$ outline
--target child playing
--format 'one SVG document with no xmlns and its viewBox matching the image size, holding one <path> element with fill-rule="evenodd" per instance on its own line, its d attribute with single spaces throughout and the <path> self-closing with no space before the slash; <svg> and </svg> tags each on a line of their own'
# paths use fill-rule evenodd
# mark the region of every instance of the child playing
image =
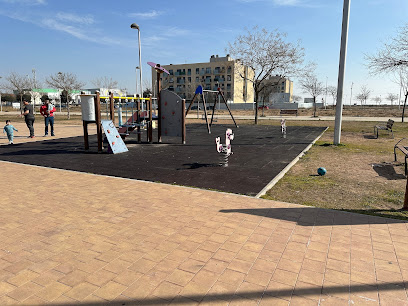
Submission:
<svg viewBox="0 0 408 306">
<path fill-rule="evenodd" d="M 10 120 L 6 120 L 6 125 L 4 126 L 3 133 L 6 133 L 9 141 L 9 145 L 12 145 L 13 143 L 14 131 L 19 131 L 12 125 Z"/>
</svg>

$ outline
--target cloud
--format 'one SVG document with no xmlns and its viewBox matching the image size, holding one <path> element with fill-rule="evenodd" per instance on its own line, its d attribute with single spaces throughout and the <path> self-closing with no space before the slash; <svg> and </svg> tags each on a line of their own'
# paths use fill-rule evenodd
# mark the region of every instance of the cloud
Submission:
<svg viewBox="0 0 408 306">
<path fill-rule="evenodd" d="M 57 20 L 47 18 L 42 20 L 40 26 L 54 30 L 66 33 L 75 37 L 81 40 L 93 42 L 101 44 L 113 44 L 117 45 L 122 43 L 117 39 L 110 38 L 105 36 L 97 35 L 97 33 L 91 32 L 86 29 L 83 29 L 79 27 L 63 23 Z"/>
<path fill-rule="evenodd" d="M 131 17 L 135 17 L 143 19 L 153 19 L 163 14 L 163 12 L 161 11 L 151 10 L 153 11 L 141 13 L 129 13 L 128 16 Z"/>
<path fill-rule="evenodd" d="M 73 23 L 86 24 L 92 24 L 94 23 L 94 19 L 93 16 L 90 15 L 82 16 L 77 15 L 68 13 L 61 13 L 61 12 L 56 15 L 57 16 L 55 17 L 61 21 L 65 21 Z"/>
</svg>

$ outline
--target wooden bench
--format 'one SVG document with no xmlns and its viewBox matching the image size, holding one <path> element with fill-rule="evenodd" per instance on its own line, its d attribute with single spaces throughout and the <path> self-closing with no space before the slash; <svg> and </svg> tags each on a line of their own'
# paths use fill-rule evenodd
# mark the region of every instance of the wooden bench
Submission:
<svg viewBox="0 0 408 306">
<path fill-rule="evenodd" d="M 395 144 L 394 149 L 394 160 L 396 163 L 397 159 L 396 149 L 400 150 L 405 156 L 405 174 L 407 177 L 407 166 L 408 150 L 408 146 L 403 146 L 405 145 L 400 144 L 402 140 L 406 139 L 408 138 L 403 138 Z"/>
<path fill-rule="evenodd" d="M 296 109 L 281 109 L 280 111 L 280 115 L 294 115 L 294 113 L 297 117 L 298 113 L 298 110 Z"/>
<path fill-rule="evenodd" d="M 375 134 L 377 139 L 378 137 L 379 130 L 386 130 L 392 134 L 392 138 L 394 138 L 392 127 L 393 127 L 394 121 L 390 119 L 389 119 L 385 126 L 377 125 L 374 126 L 374 136 Z"/>
</svg>

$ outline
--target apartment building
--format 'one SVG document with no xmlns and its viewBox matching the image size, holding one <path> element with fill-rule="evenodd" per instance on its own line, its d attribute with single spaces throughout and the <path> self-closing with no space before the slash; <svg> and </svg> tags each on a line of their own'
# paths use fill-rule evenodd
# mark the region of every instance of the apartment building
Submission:
<svg viewBox="0 0 408 306">
<path fill-rule="evenodd" d="M 254 73 L 251 69 L 241 64 L 239 60 L 233 60 L 228 53 L 224 58 L 217 55 L 212 55 L 209 62 L 188 64 L 178 64 L 162 65 L 171 75 L 163 73 L 161 76 L 162 88 L 171 90 L 178 94 L 179 96 L 188 100 L 193 98 L 196 88 L 200 85 L 206 90 L 211 90 L 216 91 L 219 87 L 223 91 L 226 99 L 231 102 L 236 103 L 254 103 L 254 93 L 252 83 L 246 80 L 246 78 L 253 79 Z M 156 84 L 156 72 L 152 67 L 152 84 Z"/>
<path fill-rule="evenodd" d="M 266 81 L 265 79 L 266 86 L 264 90 L 260 92 L 260 98 L 261 102 L 264 101 L 267 103 L 272 103 L 293 102 L 293 82 L 288 78 L 278 75 L 269 77 Z"/>
</svg>

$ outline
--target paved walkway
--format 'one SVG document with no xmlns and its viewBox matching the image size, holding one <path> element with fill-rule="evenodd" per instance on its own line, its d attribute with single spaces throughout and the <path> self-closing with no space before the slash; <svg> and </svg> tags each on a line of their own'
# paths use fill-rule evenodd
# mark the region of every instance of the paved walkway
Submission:
<svg viewBox="0 0 408 306">
<path fill-rule="evenodd" d="M 408 281 L 408 229 L 406 223 L 397 220 L 326 210 L 235 195 L 189 188 L 0 162 L 0 179 L 2 183 L 0 225 L 0 305 L 13 304 L 83 304 L 104 305 L 112 300 L 122 305 L 289 305 L 380 305 L 407 305 L 406 281 Z"/>
</svg>

